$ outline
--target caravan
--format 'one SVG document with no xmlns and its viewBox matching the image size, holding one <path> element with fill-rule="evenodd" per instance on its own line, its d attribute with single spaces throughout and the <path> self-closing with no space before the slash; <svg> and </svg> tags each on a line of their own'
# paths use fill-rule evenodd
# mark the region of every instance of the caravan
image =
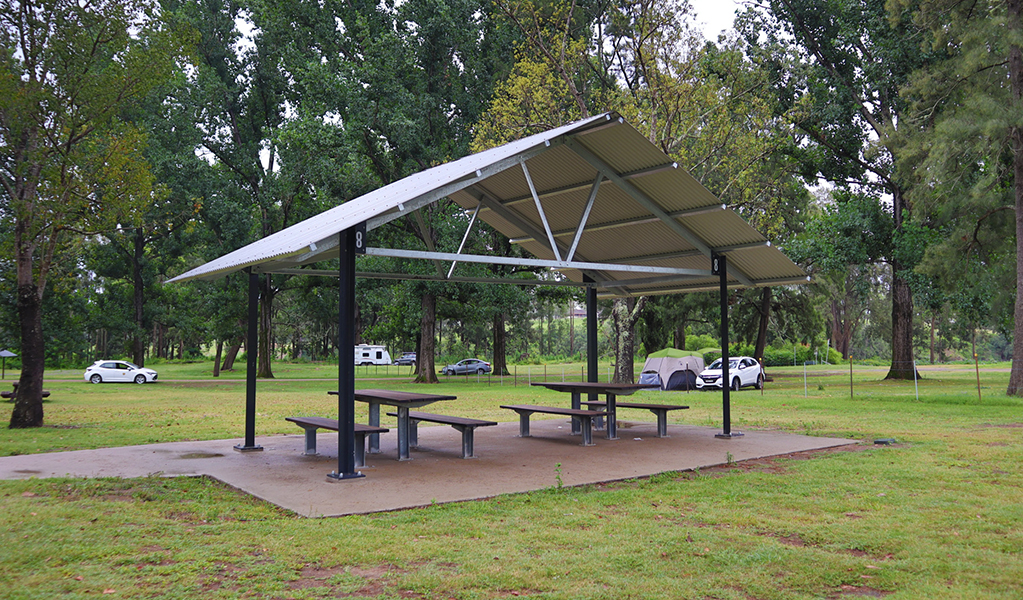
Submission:
<svg viewBox="0 0 1023 600">
<path fill-rule="evenodd" d="M 361 344 L 355 346 L 355 350 L 354 365 L 388 365 L 392 362 L 389 354 L 384 345 L 375 345 Z"/>
</svg>

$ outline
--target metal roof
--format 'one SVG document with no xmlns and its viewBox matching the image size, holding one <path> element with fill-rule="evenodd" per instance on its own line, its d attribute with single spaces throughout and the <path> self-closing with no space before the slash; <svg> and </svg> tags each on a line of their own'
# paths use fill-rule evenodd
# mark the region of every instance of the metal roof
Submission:
<svg viewBox="0 0 1023 600">
<path fill-rule="evenodd" d="M 806 283 L 806 273 L 618 115 L 609 112 L 544 132 L 417 173 L 322 213 L 184 273 L 171 280 L 214 279 L 250 266 L 257 272 L 283 272 L 337 256 L 338 233 L 365 221 L 369 231 L 447 196 L 537 257 L 530 264 L 554 268 L 581 285 L 586 274 L 602 295 L 646 295 L 717 289 L 719 278 L 710 274 L 711 254 L 727 255 L 730 286 L 743 287 Z M 465 262 L 494 262 L 496 258 L 372 248 L 373 237 L 368 235 L 368 254 Z"/>
</svg>

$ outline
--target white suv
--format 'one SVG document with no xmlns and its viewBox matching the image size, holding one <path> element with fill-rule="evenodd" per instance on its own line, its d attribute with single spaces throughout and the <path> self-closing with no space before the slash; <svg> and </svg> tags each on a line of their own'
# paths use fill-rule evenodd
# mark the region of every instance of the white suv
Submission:
<svg viewBox="0 0 1023 600">
<path fill-rule="evenodd" d="M 741 356 L 739 357 L 730 357 L 729 364 L 729 376 L 731 380 L 730 389 L 737 391 L 742 387 L 753 386 L 757 389 L 762 389 L 764 378 L 763 371 L 759 363 L 754 358 Z M 722 389 L 722 378 L 721 359 L 719 358 L 699 374 L 696 380 L 697 389 L 713 388 Z"/>
</svg>

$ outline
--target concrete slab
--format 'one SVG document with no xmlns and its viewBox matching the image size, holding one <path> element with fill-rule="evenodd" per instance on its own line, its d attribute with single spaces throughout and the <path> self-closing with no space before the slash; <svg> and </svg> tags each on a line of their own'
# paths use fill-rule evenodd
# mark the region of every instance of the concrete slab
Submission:
<svg viewBox="0 0 1023 600">
<path fill-rule="evenodd" d="M 774 431 L 747 431 L 743 437 L 715 439 L 719 429 L 669 424 L 669 438 L 657 438 L 654 422 L 619 421 L 619 440 L 607 440 L 602 432 L 594 432 L 595 447 L 581 447 L 579 436 L 571 436 L 568 420 L 533 420 L 530 438 L 519 438 L 517 421 L 476 430 L 475 448 L 479 458 L 461 459 L 461 435 L 449 426 L 419 426 L 419 450 L 414 450 L 410 461 L 397 462 L 396 435 L 392 432 L 381 437 L 381 454 L 368 454 L 364 478 L 336 481 L 325 476 L 337 468 L 337 433 L 321 433 L 317 440 L 320 456 L 303 456 L 304 440 L 302 433 L 256 438 L 263 451 L 242 453 L 232 449 L 241 439 L 169 443 L 0 458 L 0 479 L 74 477 L 210 476 L 262 499 L 308 517 L 335 516 L 397 510 L 439 503 L 486 498 L 508 493 L 518 493 L 556 486 L 559 475 L 565 487 L 621 480 L 726 464 L 728 458 L 739 461 L 859 443 L 850 439 L 812 437 Z"/>
</svg>

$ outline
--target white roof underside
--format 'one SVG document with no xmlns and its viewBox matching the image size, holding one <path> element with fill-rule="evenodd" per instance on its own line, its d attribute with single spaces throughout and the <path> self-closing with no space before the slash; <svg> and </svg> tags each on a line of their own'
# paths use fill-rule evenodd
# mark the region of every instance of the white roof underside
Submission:
<svg viewBox="0 0 1023 600">
<path fill-rule="evenodd" d="M 470 211 L 482 203 L 479 218 L 538 258 L 562 261 L 558 270 L 573 281 L 582 283 L 584 272 L 577 263 L 601 263 L 610 269 L 587 266 L 585 271 L 604 295 L 646 295 L 717 289 L 719 278 L 710 274 L 712 252 L 726 255 L 730 286 L 766 286 L 807 282 L 805 273 L 761 235 L 616 114 L 604 114 L 567 125 L 417 173 L 338 206 L 189 271 L 171 280 L 214 279 L 251 266 L 255 272 L 274 272 L 337 257 L 337 234 L 365 221 L 368 231 L 446 197 Z M 599 172 L 603 176 L 570 264 L 567 259 Z M 649 266 L 689 270 L 684 274 L 651 274 Z M 546 221 L 546 226 L 530 188 L 527 169 Z M 558 256 L 550 246 L 548 228 L 557 243 Z M 367 237 L 372 252 L 373 235 Z"/>
</svg>

